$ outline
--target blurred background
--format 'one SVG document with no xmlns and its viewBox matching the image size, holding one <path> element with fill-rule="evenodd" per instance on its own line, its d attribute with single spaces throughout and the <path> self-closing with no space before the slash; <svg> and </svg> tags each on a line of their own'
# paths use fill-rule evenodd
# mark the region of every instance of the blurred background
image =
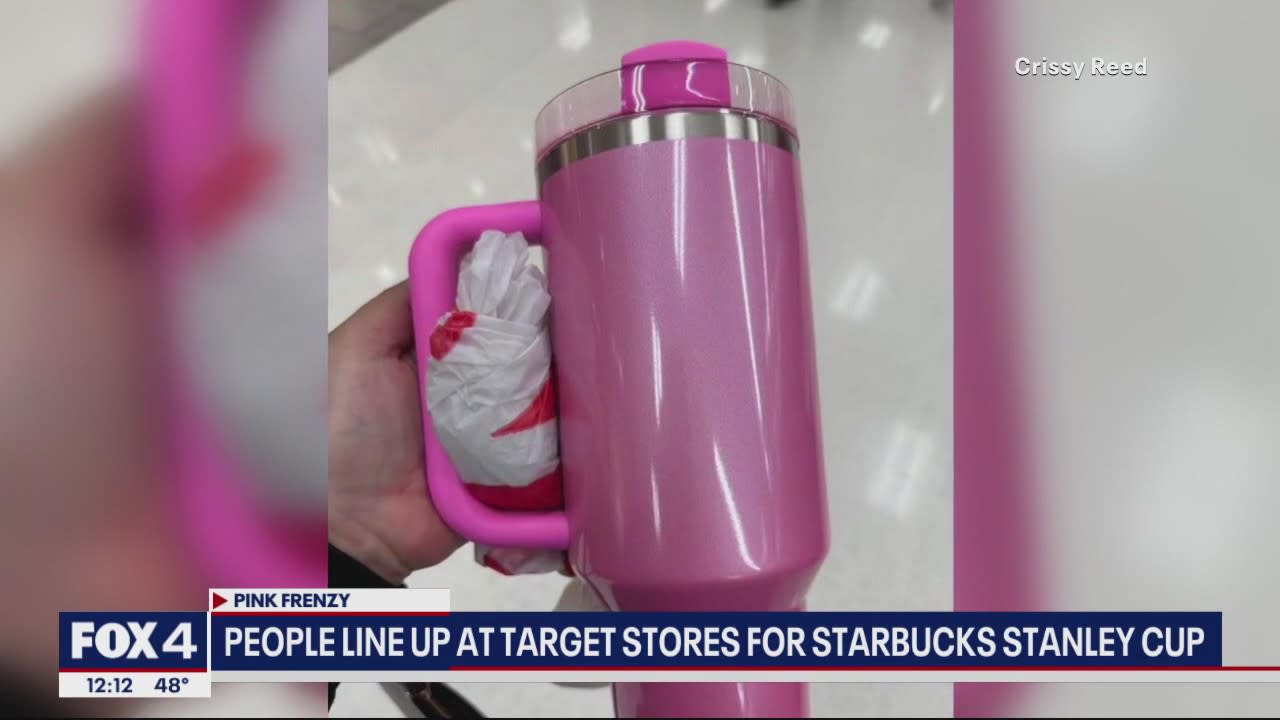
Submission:
<svg viewBox="0 0 1280 720">
<path fill-rule="evenodd" d="M 213 700 L 76 704 L 56 701 L 58 610 L 189 610 L 204 607 L 210 586 L 324 585 L 325 579 L 325 211 L 326 7 L 303 0 L 264 3 L 5 0 L 0 7 L 0 230 L 0 533 L 0 713 L 33 716 L 82 713 L 132 715 L 317 715 L 325 712 L 323 688 L 264 684 L 220 686 Z"/>
<path fill-rule="evenodd" d="M 1280 443 L 1280 283 L 1280 257 L 1274 201 L 1280 186 L 1280 146 L 1273 137 L 1280 114 L 1271 51 L 1280 5 L 1262 2 L 1036 2 L 961 2 L 956 17 L 957 141 L 978 150 L 956 153 L 957 388 L 975 388 L 965 408 L 957 400 L 957 609 L 1146 610 L 1222 610 L 1226 665 L 1276 665 L 1280 633 L 1274 612 L 1280 597 Z M 957 712 L 974 715 L 1275 715 L 1280 709 L 1280 685 L 1201 685 L 1063 684 L 1030 687 L 1011 695 L 957 695 Z M 1148 60 L 1146 77 L 1017 77 L 1013 68 L 1018 56 L 1056 60 Z M 978 429 L 966 436 L 989 455 L 968 463 L 962 440 L 974 420 L 1002 434 L 1009 393 L 1016 426 L 1000 439 Z M 987 377 L 964 357 L 1013 369 L 1006 377 Z M 994 557 L 1027 564 L 1017 570 L 983 568 Z M 1020 354 L 1016 364 L 1002 359 L 1002 339 Z M 966 315 L 965 303 L 988 313 L 986 320 Z M 1008 293 L 995 300 L 984 288 L 995 284 Z M 1012 473 L 1025 452 L 1024 473 Z"/>
<path fill-rule="evenodd" d="M 823 425 L 832 527 L 831 552 L 808 598 L 814 610 L 946 610 L 952 603 L 951 412 L 952 23 L 950 3 L 732 0 L 669 0 L 653 2 L 474 0 L 422 4 L 379 0 L 330 2 L 329 163 L 329 326 L 333 328 L 379 291 L 406 278 L 409 247 L 426 220 L 450 207 L 533 198 L 534 116 L 557 93 L 582 79 L 617 67 L 624 52 L 665 39 L 691 39 L 724 46 L 730 60 L 766 70 L 790 86 L 796 103 L 813 287 Z M 562 576 L 505 577 L 476 565 L 468 549 L 409 579 L 412 586 L 452 588 L 455 607 L 468 610 L 549 610 L 567 583 Z M 950 685 L 823 684 L 811 686 L 812 710 L 816 716 L 950 715 Z M 489 716 L 608 716 L 613 710 L 608 688 L 469 683 L 455 687 Z M 401 712 L 377 685 L 342 685 L 332 714 L 374 716 Z"/>
</svg>

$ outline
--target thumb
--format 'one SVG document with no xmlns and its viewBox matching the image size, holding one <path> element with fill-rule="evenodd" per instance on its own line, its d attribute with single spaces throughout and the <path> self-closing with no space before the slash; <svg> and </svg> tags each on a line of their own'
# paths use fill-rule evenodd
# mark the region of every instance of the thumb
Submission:
<svg viewBox="0 0 1280 720">
<path fill-rule="evenodd" d="M 136 101 L 129 90 L 113 89 L 93 96 L 47 125 L 0 169 L 0 204 L 8 218 L 39 217 L 43 223 L 53 221 L 65 229 L 80 229 L 106 221 L 136 218 L 141 194 L 141 174 Z M 102 236 L 94 233 L 54 233 L 59 237 L 83 240 Z"/>
</svg>

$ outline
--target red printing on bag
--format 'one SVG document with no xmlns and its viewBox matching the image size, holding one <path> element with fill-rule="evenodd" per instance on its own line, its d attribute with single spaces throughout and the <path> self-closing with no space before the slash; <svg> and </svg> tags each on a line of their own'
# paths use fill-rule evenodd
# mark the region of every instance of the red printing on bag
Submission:
<svg viewBox="0 0 1280 720">
<path fill-rule="evenodd" d="M 505 568 L 489 555 L 485 555 L 483 559 L 483 565 L 492 569 L 506 576 L 510 576 L 514 573 Z"/>
<path fill-rule="evenodd" d="M 540 392 L 523 412 L 505 426 L 493 432 L 491 436 L 495 438 L 513 434 L 532 428 L 555 419 L 556 415 L 556 404 L 554 390 L 549 378 L 544 384 Z"/>
<path fill-rule="evenodd" d="M 484 504 L 499 510 L 518 511 L 549 511 L 563 508 L 563 498 L 562 481 L 559 466 L 557 469 L 525 486 L 501 486 L 470 484 L 465 485 L 471 495 Z"/>
<path fill-rule="evenodd" d="M 281 159 L 279 151 L 267 140 L 245 137 L 232 146 L 200 180 L 191 197 L 189 211 L 194 232 L 202 239 L 221 232 L 264 194 L 270 181 L 280 173 Z"/>
<path fill-rule="evenodd" d="M 430 338 L 430 352 L 432 357 L 437 360 L 442 360 L 460 340 L 464 331 L 474 325 L 476 321 L 476 316 L 475 312 L 455 310 L 437 325 Z"/>
</svg>

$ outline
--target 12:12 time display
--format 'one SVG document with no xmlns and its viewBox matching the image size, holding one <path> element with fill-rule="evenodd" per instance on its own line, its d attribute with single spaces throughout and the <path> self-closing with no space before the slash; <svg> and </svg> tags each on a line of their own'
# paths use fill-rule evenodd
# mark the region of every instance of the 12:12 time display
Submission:
<svg viewBox="0 0 1280 720">
<path fill-rule="evenodd" d="M 90 677 L 86 679 L 89 692 L 95 694 L 131 694 L 133 691 L 133 678 L 123 677 L 106 678 L 100 677 Z"/>
</svg>

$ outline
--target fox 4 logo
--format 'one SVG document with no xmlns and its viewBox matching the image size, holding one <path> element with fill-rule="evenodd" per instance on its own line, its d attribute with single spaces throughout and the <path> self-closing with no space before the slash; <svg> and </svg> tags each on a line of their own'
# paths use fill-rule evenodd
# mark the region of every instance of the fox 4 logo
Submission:
<svg viewBox="0 0 1280 720">
<path fill-rule="evenodd" d="M 109 659 L 155 659 L 159 657 L 153 642 L 158 623 L 154 621 L 140 622 L 135 621 L 96 623 L 92 621 L 77 621 L 71 623 L 71 649 L 72 659 L 81 660 L 90 649 L 98 656 Z M 182 622 L 172 629 L 160 645 L 160 652 L 169 655 L 179 656 L 188 661 L 199 651 L 193 640 L 192 622 Z"/>
</svg>

